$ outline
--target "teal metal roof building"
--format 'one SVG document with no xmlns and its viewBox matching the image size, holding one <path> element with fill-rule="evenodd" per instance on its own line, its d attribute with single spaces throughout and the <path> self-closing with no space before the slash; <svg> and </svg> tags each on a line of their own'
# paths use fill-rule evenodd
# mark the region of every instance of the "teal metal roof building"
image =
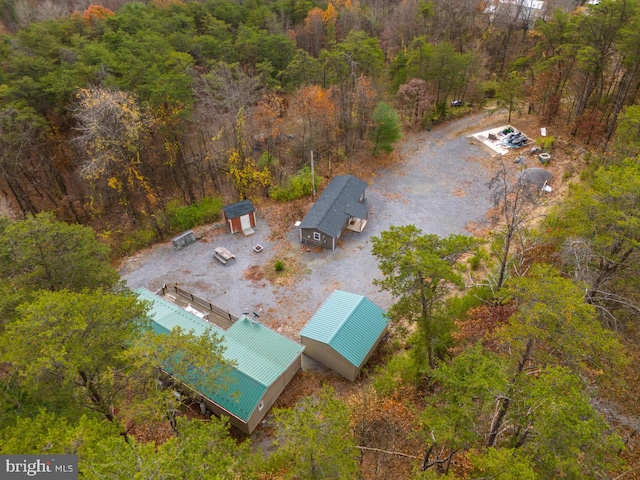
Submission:
<svg viewBox="0 0 640 480">
<path fill-rule="evenodd" d="M 197 379 L 188 381 L 188 386 L 202 396 L 209 409 L 218 415 L 230 416 L 231 423 L 246 433 L 251 433 L 259 423 L 292 378 L 301 367 L 301 355 L 305 347 L 285 337 L 262 324 L 245 316 L 237 320 L 230 328 L 225 331 L 150 292 L 143 288 L 135 290 L 140 299 L 151 302 L 150 316 L 155 333 L 166 334 L 178 326 L 184 330 L 200 334 L 211 328 L 219 335 L 225 348 L 224 357 L 236 364 L 231 373 L 232 383 L 227 390 L 209 391 L 199 387 Z"/>
<path fill-rule="evenodd" d="M 350 380 L 355 380 L 359 375 L 362 368 L 386 333 L 388 324 L 388 320 L 384 311 L 364 296 L 336 290 L 331 295 L 323 304 L 300 332 L 301 342 L 306 347 L 305 354 L 315 359 L 336 371 Z"/>
</svg>

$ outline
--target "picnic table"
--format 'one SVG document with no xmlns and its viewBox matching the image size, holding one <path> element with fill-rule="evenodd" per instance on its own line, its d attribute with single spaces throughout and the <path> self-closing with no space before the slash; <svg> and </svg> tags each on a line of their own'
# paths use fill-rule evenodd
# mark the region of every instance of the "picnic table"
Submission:
<svg viewBox="0 0 640 480">
<path fill-rule="evenodd" d="M 214 251 L 214 258 L 215 258 L 223 264 L 226 264 L 229 260 L 234 259 L 236 258 L 235 254 L 234 254 L 224 247 L 216 247 Z"/>
</svg>

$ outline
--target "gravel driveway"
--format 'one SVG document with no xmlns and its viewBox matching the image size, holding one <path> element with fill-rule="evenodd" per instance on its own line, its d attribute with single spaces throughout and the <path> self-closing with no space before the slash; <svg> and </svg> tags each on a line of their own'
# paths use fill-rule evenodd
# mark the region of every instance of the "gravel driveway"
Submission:
<svg viewBox="0 0 640 480">
<path fill-rule="evenodd" d="M 252 280 L 245 274 L 250 267 L 264 264 L 274 256 L 274 247 L 268 223 L 259 216 L 255 234 L 249 237 L 229 234 L 222 228 L 209 227 L 196 232 L 202 239 L 180 251 L 173 250 L 171 242 L 162 243 L 123 262 L 121 274 L 130 288 L 145 287 L 155 292 L 165 283 L 178 283 L 183 288 L 237 315 L 249 310 L 260 313 L 260 321 L 295 340 L 299 331 L 332 292 L 339 289 L 366 296 L 385 310 L 393 303 L 392 298 L 372 285 L 372 280 L 380 276 L 375 258 L 371 254 L 371 238 L 393 225 L 414 224 L 424 232 L 446 236 L 452 233 L 472 233 L 470 226 L 485 224 L 485 214 L 490 207 L 487 183 L 491 174 L 485 168 L 490 154 L 466 137 L 479 129 L 499 125 L 499 119 L 493 119 L 481 114 L 474 114 L 413 136 L 404 141 L 400 152 L 401 162 L 377 172 L 367 191 L 367 198 L 371 207 L 368 223 L 363 233 L 348 232 L 339 248 L 334 251 L 307 251 L 299 242 L 297 229 L 292 225 L 287 235 L 291 250 L 296 251 L 304 273 L 288 285 L 277 285 L 265 279 Z M 213 259 L 213 249 L 224 245 L 238 257 L 224 266 Z M 265 247 L 261 254 L 252 251 L 256 243 Z"/>
</svg>

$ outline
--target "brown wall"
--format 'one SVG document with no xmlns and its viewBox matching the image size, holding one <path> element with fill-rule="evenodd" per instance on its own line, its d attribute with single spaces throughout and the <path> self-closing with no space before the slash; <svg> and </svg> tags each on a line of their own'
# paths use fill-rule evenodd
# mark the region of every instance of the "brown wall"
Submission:
<svg viewBox="0 0 640 480">
<path fill-rule="evenodd" d="M 272 406 L 294 376 L 301 368 L 301 355 L 299 355 L 289 368 L 267 389 L 262 399 L 263 405 L 263 409 L 256 408 L 247 422 L 249 433 L 251 433 L 259 424 L 266 415 Z"/>
<path fill-rule="evenodd" d="M 364 366 L 373 354 L 382 339 L 388 330 L 384 329 L 379 336 L 360 366 L 356 367 L 326 343 L 317 341 L 306 337 L 301 336 L 301 343 L 306 346 L 304 353 L 325 365 L 348 379 L 353 381 L 357 379 L 363 366 Z"/>
<path fill-rule="evenodd" d="M 350 380 L 355 380 L 360 373 L 359 369 L 352 364 L 327 344 L 305 337 L 301 336 L 301 341 L 305 348 L 304 353 L 310 357 L 318 361 Z"/>
<path fill-rule="evenodd" d="M 232 219 L 227 219 L 227 224 L 229 225 L 232 234 L 236 233 L 241 231 L 241 221 L 240 216 Z M 256 221 L 255 212 L 252 212 L 247 215 L 249 215 L 250 225 L 252 228 L 256 226 Z"/>
</svg>

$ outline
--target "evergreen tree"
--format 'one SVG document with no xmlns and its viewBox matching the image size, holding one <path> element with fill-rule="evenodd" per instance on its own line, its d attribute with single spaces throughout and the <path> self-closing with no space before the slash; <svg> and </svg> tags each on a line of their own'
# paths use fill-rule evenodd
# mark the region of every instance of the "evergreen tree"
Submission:
<svg viewBox="0 0 640 480">
<path fill-rule="evenodd" d="M 373 145 L 373 154 L 375 155 L 380 151 L 389 152 L 393 151 L 393 144 L 401 139 L 401 132 L 400 119 L 398 113 L 390 105 L 383 101 L 380 101 L 372 115 L 372 120 L 375 125 L 370 134 Z"/>
<path fill-rule="evenodd" d="M 284 478 L 302 478 L 311 480 L 340 479 L 346 480 L 360 477 L 357 461 L 359 454 L 350 430 L 349 412 L 345 403 L 335 397 L 335 392 L 326 386 L 319 395 L 307 397 L 291 409 L 275 410 L 276 435 L 279 448 L 271 460 L 276 468 L 287 472 Z"/>
</svg>

